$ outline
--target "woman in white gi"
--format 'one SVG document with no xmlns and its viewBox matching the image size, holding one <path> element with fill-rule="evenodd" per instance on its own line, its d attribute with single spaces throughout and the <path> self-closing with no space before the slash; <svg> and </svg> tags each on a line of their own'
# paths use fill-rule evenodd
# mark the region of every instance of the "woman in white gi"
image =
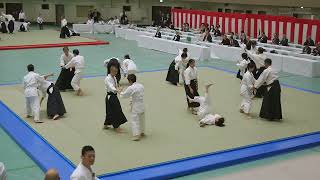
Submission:
<svg viewBox="0 0 320 180">
<path fill-rule="evenodd" d="M 108 63 L 116 65 L 119 70 L 117 73 L 116 77 L 118 86 L 121 79 L 121 71 L 123 71 L 121 65 L 120 60 L 117 58 L 113 57 L 113 58 L 106 59 L 104 62 L 104 67 L 108 68 L 108 64 L 110 64 Z"/>
<path fill-rule="evenodd" d="M 266 68 L 262 73 L 257 81 L 256 81 L 254 86 L 256 89 L 262 86 L 266 87 L 267 91 L 263 99 L 262 104 L 260 111 L 259 117 L 271 120 L 278 120 L 282 119 L 281 97 L 281 87 L 278 78 L 279 78 L 276 71 L 272 69 L 271 64 L 272 66 L 272 60 L 270 59 L 266 59 L 265 62 L 265 66 Z"/>
<path fill-rule="evenodd" d="M 167 81 L 175 85 L 180 86 L 179 83 L 183 84 L 184 82 L 184 71 L 186 70 L 188 62 L 190 58 L 190 53 L 189 53 L 187 48 L 182 49 L 184 50 L 178 50 L 178 55 L 172 62 L 169 67 L 167 75 L 166 80 Z M 179 75 L 180 73 L 180 77 Z"/>
<path fill-rule="evenodd" d="M 9 25 L 7 25 L 9 33 L 12 34 L 14 31 L 14 21 L 15 21 L 14 17 L 10 14 L 6 14 L 2 13 L 2 15 L 6 20 L 7 18 L 8 24 Z"/>
<path fill-rule="evenodd" d="M 44 76 L 39 88 L 42 92 L 42 96 L 43 96 L 40 101 L 40 106 L 42 103 L 42 102 L 47 95 L 48 93 L 47 106 L 47 115 L 48 117 L 54 119 L 52 120 L 56 120 L 60 117 L 63 116 L 66 111 L 60 92 L 58 88 L 51 82 L 47 80 L 47 77 L 55 75 L 53 73 L 46 76 Z"/>
<path fill-rule="evenodd" d="M 253 60 L 256 66 L 257 70 L 257 72 L 255 73 L 253 73 L 255 77 L 255 79 L 258 79 L 261 74 L 265 69 L 264 64 L 265 66 L 264 61 L 267 57 L 263 52 L 266 51 L 261 47 L 259 47 L 256 53 L 255 53 L 251 51 L 245 51 L 247 52 L 249 57 Z M 255 95 L 255 97 L 259 98 L 263 97 L 266 92 L 266 88 L 264 87 L 260 87 L 257 91 Z"/>
<path fill-rule="evenodd" d="M 40 120 L 40 107 L 39 94 L 38 90 L 39 86 L 43 81 L 44 79 L 39 74 L 34 72 L 34 67 L 31 63 L 27 66 L 28 74 L 24 76 L 23 81 L 24 93 L 26 100 L 26 104 L 27 118 L 29 118 L 33 116 L 35 122 L 37 123 L 41 123 L 44 122 Z M 46 77 L 49 75 L 45 76 Z"/>
<path fill-rule="evenodd" d="M 66 38 L 66 36 L 70 38 L 71 36 L 69 30 L 67 26 L 67 21 L 62 15 L 61 20 L 61 27 L 60 38 Z"/>
<path fill-rule="evenodd" d="M 74 57 L 71 60 L 71 61 L 64 66 L 67 69 L 71 68 L 75 68 L 75 73 L 72 79 L 71 84 L 76 93 L 76 95 L 81 96 L 83 93 L 81 88 L 80 87 L 80 81 L 82 77 L 80 76 L 82 76 L 85 65 L 85 61 L 83 56 L 79 55 L 79 51 L 78 49 L 74 49 L 73 52 Z"/>
<path fill-rule="evenodd" d="M 224 126 L 224 119 L 221 115 L 217 114 L 213 114 L 211 111 L 211 103 L 209 99 L 209 87 L 213 85 L 211 84 L 209 84 L 205 86 L 205 96 L 195 96 L 194 98 L 186 97 L 188 98 L 190 102 L 195 102 L 200 104 L 197 113 L 196 113 L 199 119 L 199 123 L 200 127 L 203 127 L 207 125 L 215 125 L 220 127 Z"/>
<path fill-rule="evenodd" d="M 117 81 L 116 76 L 117 75 L 119 70 L 118 65 L 118 61 L 115 59 L 111 59 L 108 64 L 107 69 L 107 77 L 105 78 L 105 82 L 107 94 L 105 98 L 106 112 L 106 114 L 104 124 L 104 129 L 108 129 L 109 127 L 108 126 L 112 125 L 115 131 L 119 133 L 123 132 L 120 128 L 120 125 L 125 123 L 128 121 L 127 120 L 122 110 L 120 102 L 117 96 L 117 93 L 121 91 L 119 88 Z"/>
<path fill-rule="evenodd" d="M 243 76 L 245 73 L 247 69 L 247 67 L 250 62 L 250 59 L 249 61 L 247 53 L 242 53 L 242 60 L 239 60 L 237 64 L 236 65 L 239 69 L 239 70 L 236 77 L 242 80 Z"/>
<path fill-rule="evenodd" d="M 240 112 L 246 114 L 250 119 L 250 112 L 252 104 L 252 99 L 254 96 L 254 92 L 253 94 L 255 80 L 253 75 L 252 72 L 255 68 L 255 65 L 252 63 L 251 62 L 248 66 L 247 71 L 244 75 L 242 80 L 241 83 L 240 94 L 243 98 L 240 107 Z"/>
<path fill-rule="evenodd" d="M 131 60 L 129 55 L 125 55 L 124 58 L 123 62 L 122 63 L 122 69 L 124 73 L 124 77 L 126 77 L 128 75 L 132 74 L 136 74 L 137 72 L 137 67 L 133 60 Z"/>
<path fill-rule="evenodd" d="M 141 137 L 145 136 L 145 117 L 144 96 L 144 86 L 136 81 L 136 76 L 133 74 L 129 74 L 127 78 L 129 82 L 130 86 L 124 91 L 120 93 L 120 97 L 125 98 L 131 97 L 132 98 L 131 105 L 131 122 L 133 137 L 133 141 L 139 141 Z"/>
<path fill-rule="evenodd" d="M 95 151 L 93 147 L 91 146 L 85 146 L 82 148 L 81 155 L 81 161 L 77 167 L 73 172 L 70 177 L 70 180 L 99 180 L 93 170 L 92 167 L 94 165 L 95 161 Z"/>
<path fill-rule="evenodd" d="M 61 71 L 57 80 L 55 84 L 57 88 L 61 91 L 69 90 L 73 90 L 73 88 L 71 85 L 72 78 L 74 77 L 75 69 L 71 67 L 72 68 L 66 69 L 64 66 L 69 63 L 74 56 L 73 54 L 69 52 L 69 48 L 66 46 L 64 47 L 63 48 L 63 52 L 61 56 L 60 55 L 60 60 L 59 64 L 61 68 Z"/>
</svg>

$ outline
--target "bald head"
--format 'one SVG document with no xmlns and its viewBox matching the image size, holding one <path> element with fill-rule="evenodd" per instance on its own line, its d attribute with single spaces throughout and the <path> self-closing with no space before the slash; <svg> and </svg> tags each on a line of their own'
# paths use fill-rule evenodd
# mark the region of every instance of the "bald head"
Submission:
<svg viewBox="0 0 320 180">
<path fill-rule="evenodd" d="M 53 169 L 49 169 L 46 173 L 44 180 L 60 180 L 59 174 L 57 170 Z"/>
</svg>

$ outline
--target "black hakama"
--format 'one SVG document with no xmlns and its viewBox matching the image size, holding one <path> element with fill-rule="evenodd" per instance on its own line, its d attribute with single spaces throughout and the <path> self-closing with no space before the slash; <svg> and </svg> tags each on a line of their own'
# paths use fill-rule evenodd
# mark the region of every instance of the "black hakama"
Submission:
<svg viewBox="0 0 320 180">
<path fill-rule="evenodd" d="M 281 97 L 281 88 L 280 84 L 278 80 L 276 80 L 271 84 L 268 86 L 271 87 L 269 91 L 267 91 L 263 99 L 261 108 L 259 116 L 262 118 L 268 119 L 271 120 L 278 120 L 282 119 Z"/>
<path fill-rule="evenodd" d="M 266 86 L 262 86 L 258 88 L 256 92 L 255 97 L 260 98 L 261 98 L 265 95 L 267 91 L 267 87 Z M 258 79 L 262 73 L 266 68 L 264 67 L 260 67 L 256 72 L 255 76 L 254 74 L 255 79 Z"/>
<path fill-rule="evenodd" d="M 14 29 L 14 21 L 12 20 L 10 20 L 8 24 L 8 27 L 9 33 L 13 33 Z"/>
<path fill-rule="evenodd" d="M 22 24 L 20 26 L 20 31 L 22 32 L 26 32 L 25 26 Z"/>
<path fill-rule="evenodd" d="M 59 76 L 57 80 L 55 86 L 56 84 L 56 87 L 60 90 L 64 90 L 71 89 L 72 91 L 73 87 L 71 86 L 71 82 L 74 75 L 75 70 L 73 67 L 71 72 L 70 69 L 68 69 L 62 68 Z"/>
<path fill-rule="evenodd" d="M 198 87 L 197 80 L 191 80 L 190 83 L 190 85 L 194 92 L 193 94 L 191 93 L 189 88 L 188 85 L 184 84 L 186 95 L 187 96 L 189 96 L 192 100 L 195 96 L 199 96 L 198 89 Z M 197 102 L 189 102 L 189 99 L 187 98 L 188 107 L 198 107 L 201 105 Z"/>
<path fill-rule="evenodd" d="M 61 29 L 60 36 L 60 38 L 64 38 L 69 37 L 70 39 L 70 34 L 69 30 L 67 26 L 63 26 Z"/>
<path fill-rule="evenodd" d="M 104 125 L 111 125 L 114 127 L 112 128 L 117 128 L 122 124 L 126 123 L 127 121 L 127 120 L 122 110 L 120 102 L 117 96 L 117 94 L 110 92 L 108 92 L 105 98 L 106 111 L 106 115 Z"/>
<path fill-rule="evenodd" d="M 121 73 L 119 68 L 117 75 L 115 76 L 117 81 L 117 83 L 118 85 L 121 79 Z"/>
<path fill-rule="evenodd" d="M 1 32 L 4 33 L 8 33 L 7 28 L 5 22 L 1 22 Z"/>
<path fill-rule="evenodd" d="M 179 74 L 178 70 L 175 69 L 175 64 L 176 66 L 175 60 L 173 60 L 169 67 L 167 75 L 166 80 L 167 81 L 175 85 L 177 85 L 179 82 Z"/>
<path fill-rule="evenodd" d="M 61 95 L 59 90 L 53 83 L 48 87 L 47 92 L 48 96 L 47 105 L 47 115 L 50 117 L 52 117 L 58 114 L 58 115 L 63 116 L 66 111 Z M 53 88 L 52 94 L 51 92 L 50 92 L 49 88 Z"/>
</svg>

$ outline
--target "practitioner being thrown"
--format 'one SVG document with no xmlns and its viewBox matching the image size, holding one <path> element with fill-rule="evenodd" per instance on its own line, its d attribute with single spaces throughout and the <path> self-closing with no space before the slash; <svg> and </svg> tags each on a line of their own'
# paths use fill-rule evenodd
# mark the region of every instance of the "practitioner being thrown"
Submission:
<svg viewBox="0 0 320 180">
<path fill-rule="evenodd" d="M 209 84 L 205 86 L 205 96 L 195 96 L 194 98 L 188 97 L 190 96 L 187 97 L 190 102 L 195 102 L 200 104 L 196 114 L 197 115 L 199 119 L 199 123 L 200 127 L 204 127 L 207 125 L 215 125 L 223 128 L 225 120 L 221 115 L 212 113 L 211 110 L 212 108 L 211 103 L 209 97 L 209 88 L 214 84 Z"/>
</svg>

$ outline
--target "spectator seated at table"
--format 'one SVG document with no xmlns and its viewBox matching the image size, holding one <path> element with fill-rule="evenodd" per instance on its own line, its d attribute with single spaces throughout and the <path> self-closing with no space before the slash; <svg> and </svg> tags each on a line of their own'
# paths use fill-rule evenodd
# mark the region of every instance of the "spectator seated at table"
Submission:
<svg viewBox="0 0 320 180">
<path fill-rule="evenodd" d="M 216 37 L 221 36 L 220 25 L 218 25 L 215 27 L 214 36 Z"/>
<path fill-rule="evenodd" d="M 263 33 L 258 37 L 258 41 L 261 43 L 267 43 L 268 38 L 265 34 L 265 32 L 261 32 Z"/>
<path fill-rule="evenodd" d="M 274 33 L 274 36 L 272 40 L 272 44 L 279 45 L 280 41 L 278 33 Z"/>
<path fill-rule="evenodd" d="M 315 44 L 313 40 L 312 40 L 310 36 L 308 36 L 306 42 L 305 40 L 304 45 L 307 45 L 308 43 L 308 46 L 315 46 Z"/>
<path fill-rule="evenodd" d="M 212 36 L 211 36 L 209 28 L 206 28 L 205 33 L 204 31 L 203 41 L 207 42 L 211 42 L 212 44 Z"/>
<path fill-rule="evenodd" d="M 289 44 L 287 43 L 289 43 L 287 38 L 286 35 L 287 34 L 283 34 L 282 40 L 281 40 L 280 44 L 283 46 L 288 46 Z"/>
<path fill-rule="evenodd" d="M 190 28 L 188 23 L 184 23 L 182 27 L 182 31 L 185 32 L 189 32 L 190 30 Z"/>
<path fill-rule="evenodd" d="M 240 46 L 237 40 L 233 38 L 235 37 L 232 35 L 231 35 L 229 39 L 230 39 L 230 46 L 235 47 L 240 47 Z"/>
<path fill-rule="evenodd" d="M 224 34 L 223 37 L 221 44 L 224 45 L 230 45 L 230 40 L 228 39 L 226 34 Z"/>
<path fill-rule="evenodd" d="M 109 25 L 115 25 L 116 24 L 114 18 L 112 16 L 109 21 L 106 23 Z"/>
<path fill-rule="evenodd" d="M 180 37 L 181 39 L 180 34 L 177 30 L 176 33 L 173 39 L 173 41 L 180 41 Z"/>
<path fill-rule="evenodd" d="M 311 47 L 310 49 L 309 44 L 306 44 L 303 49 L 302 55 L 303 54 L 311 54 Z"/>
<path fill-rule="evenodd" d="M 315 46 L 317 47 L 313 49 L 312 55 L 316 56 L 320 56 L 320 42 L 317 42 L 319 43 Z"/>
<path fill-rule="evenodd" d="M 94 23 L 94 19 L 88 19 L 86 23 L 86 24 L 91 25 L 95 24 Z"/>
<path fill-rule="evenodd" d="M 174 26 L 172 22 L 170 22 L 168 28 L 174 30 L 175 30 Z"/>
</svg>

